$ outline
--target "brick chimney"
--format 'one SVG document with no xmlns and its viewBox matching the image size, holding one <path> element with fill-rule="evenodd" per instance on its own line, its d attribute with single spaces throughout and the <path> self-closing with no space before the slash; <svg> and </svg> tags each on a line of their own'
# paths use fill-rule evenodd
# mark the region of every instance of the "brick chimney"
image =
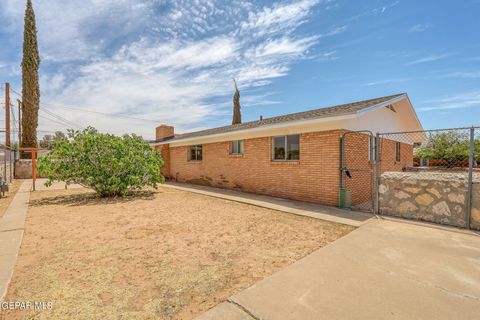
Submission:
<svg viewBox="0 0 480 320">
<path fill-rule="evenodd" d="M 174 135 L 174 128 L 175 127 L 162 124 L 156 128 L 156 140 L 162 140 L 173 137 Z"/>
</svg>

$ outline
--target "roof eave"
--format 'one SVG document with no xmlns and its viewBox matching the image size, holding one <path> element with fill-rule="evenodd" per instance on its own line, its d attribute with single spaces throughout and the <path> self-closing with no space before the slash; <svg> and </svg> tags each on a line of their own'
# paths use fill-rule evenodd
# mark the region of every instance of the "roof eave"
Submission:
<svg viewBox="0 0 480 320">
<path fill-rule="evenodd" d="M 311 123 L 329 121 L 342 120 L 355 117 L 360 114 L 366 112 L 379 108 L 384 107 L 402 100 L 407 99 L 415 115 L 416 119 L 421 127 L 421 124 L 406 93 L 404 93 L 394 98 L 351 113 L 347 113 L 339 116 L 327 116 L 312 118 L 298 120 L 288 121 L 282 123 L 262 125 L 258 127 L 235 130 L 227 132 L 217 133 L 182 139 L 173 139 L 166 141 L 152 143 L 149 145 L 154 146 L 173 143 L 182 143 L 199 140 L 206 138 L 212 138 L 230 135 L 241 132 L 250 132 L 267 130 L 273 128 L 279 128 L 286 127 L 302 123 L 306 124 Z"/>
<path fill-rule="evenodd" d="M 232 131 L 206 135 L 182 139 L 172 139 L 172 140 L 153 143 L 149 144 L 152 146 L 174 143 L 183 143 L 191 141 L 200 140 L 206 138 L 213 138 L 217 137 L 226 136 L 238 133 L 262 131 L 274 128 L 279 128 L 293 126 L 293 125 L 305 123 L 305 124 L 319 122 L 323 122 L 341 120 L 352 118 L 357 115 L 356 111 L 339 116 L 320 117 L 298 120 L 289 121 L 281 123 L 273 124 L 268 124 L 257 127 L 244 129 L 234 130 Z"/>
</svg>

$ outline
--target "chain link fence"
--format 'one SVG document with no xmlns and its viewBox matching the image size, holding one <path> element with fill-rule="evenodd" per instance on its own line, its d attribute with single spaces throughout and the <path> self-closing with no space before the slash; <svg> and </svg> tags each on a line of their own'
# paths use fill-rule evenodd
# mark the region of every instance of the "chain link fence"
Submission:
<svg viewBox="0 0 480 320">
<path fill-rule="evenodd" d="M 0 184 L 9 184 L 13 181 L 14 177 L 14 173 L 15 159 L 16 154 L 15 151 L 3 145 L 0 145 Z"/>
<path fill-rule="evenodd" d="M 470 227 L 471 222 L 475 224 L 478 218 L 480 225 L 480 202 L 479 196 L 480 188 L 480 128 L 454 128 L 411 132 L 382 133 L 377 135 L 377 154 L 378 160 L 376 165 L 377 185 L 377 209 L 377 213 L 464 227 Z"/>
</svg>

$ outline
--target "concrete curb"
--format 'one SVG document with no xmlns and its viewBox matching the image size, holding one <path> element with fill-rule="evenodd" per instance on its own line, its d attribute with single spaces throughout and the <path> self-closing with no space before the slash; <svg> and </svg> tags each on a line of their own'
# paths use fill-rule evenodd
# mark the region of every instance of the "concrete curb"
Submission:
<svg viewBox="0 0 480 320">
<path fill-rule="evenodd" d="M 27 213 L 31 185 L 30 181 L 24 181 L 6 211 L 4 215 L 0 220 L 0 301 L 3 300 L 7 292 L 8 288 L 13 272 L 23 237 L 24 229 Z"/>
</svg>

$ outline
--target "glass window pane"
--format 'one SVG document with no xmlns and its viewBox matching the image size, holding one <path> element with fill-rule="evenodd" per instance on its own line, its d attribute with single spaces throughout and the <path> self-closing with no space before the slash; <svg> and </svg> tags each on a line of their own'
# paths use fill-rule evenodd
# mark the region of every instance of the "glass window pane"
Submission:
<svg viewBox="0 0 480 320">
<path fill-rule="evenodd" d="M 196 160 L 201 161 L 202 159 L 202 145 L 198 145 L 196 150 Z"/>
<path fill-rule="evenodd" d="M 232 141 L 231 144 L 231 153 L 233 154 L 237 154 L 239 153 L 238 146 L 238 141 Z"/>
<path fill-rule="evenodd" d="M 300 136 L 298 135 L 289 135 L 291 136 L 287 136 L 287 145 L 288 155 L 287 160 L 299 160 L 300 150 Z"/>
<path fill-rule="evenodd" d="M 238 145 L 238 152 L 239 154 L 243 154 L 244 152 L 244 140 L 240 140 Z"/>
<path fill-rule="evenodd" d="M 285 137 L 274 137 L 274 160 L 285 160 L 286 153 L 285 146 Z"/>
<path fill-rule="evenodd" d="M 190 155 L 189 160 L 195 160 L 196 158 L 196 150 L 195 146 L 191 146 L 190 149 Z"/>
</svg>

